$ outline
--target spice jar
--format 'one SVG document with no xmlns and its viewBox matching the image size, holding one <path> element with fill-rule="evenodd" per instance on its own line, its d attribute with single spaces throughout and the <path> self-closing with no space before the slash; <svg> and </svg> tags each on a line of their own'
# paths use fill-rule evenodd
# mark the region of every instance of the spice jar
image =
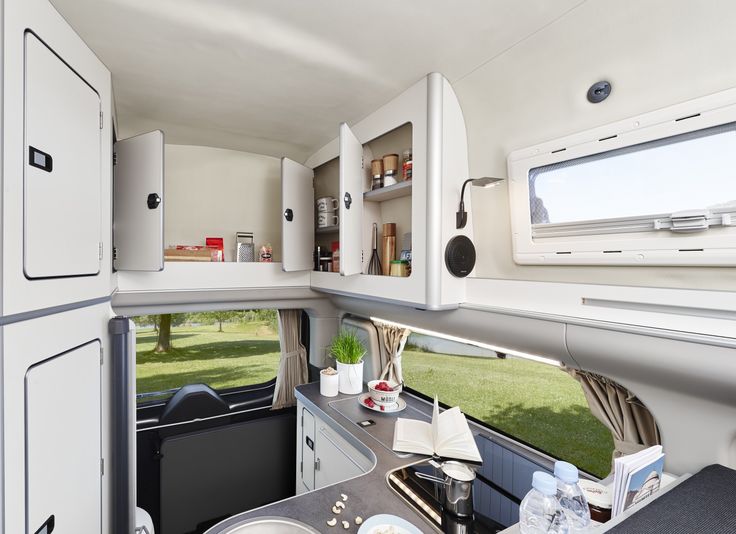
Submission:
<svg viewBox="0 0 736 534">
<path fill-rule="evenodd" d="M 371 189 L 374 190 L 381 188 L 384 184 L 383 179 L 383 159 L 375 159 L 371 161 Z"/>
<path fill-rule="evenodd" d="M 398 154 L 388 154 L 383 156 L 383 167 L 384 171 L 383 180 L 383 186 L 388 186 L 395 185 L 398 181 L 398 168 L 399 158 Z"/>
<path fill-rule="evenodd" d="M 394 260 L 390 262 L 390 275 L 397 277 L 407 277 L 409 273 L 408 272 L 408 262 L 405 260 Z"/>
<path fill-rule="evenodd" d="M 411 149 L 407 149 L 403 151 L 402 176 L 404 181 L 411 180 L 412 178 L 413 161 L 412 160 L 412 153 Z"/>
<path fill-rule="evenodd" d="M 259 252 L 259 261 L 261 262 L 270 263 L 274 260 L 272 258 L 273 250 L 271 245 L 272 244 L 268 243 L 261 246 Z"/>
</svg>

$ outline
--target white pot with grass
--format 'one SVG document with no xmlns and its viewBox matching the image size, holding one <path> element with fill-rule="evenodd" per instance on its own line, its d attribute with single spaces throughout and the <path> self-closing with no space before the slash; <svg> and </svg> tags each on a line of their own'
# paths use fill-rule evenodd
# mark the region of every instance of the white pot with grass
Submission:
<svg viewBox="0 0 736 534">
<path fill-rule="evenodd" d="M 366 351 L 364 345 L 354 332 L 343 329 L 333 339 L 329 349 L 331 356 L 335 358 L 339 379 L 339 392 L 347 394 L 358 394 L 362 392 L 363 388 L 363 358 Z"/>
</svg>

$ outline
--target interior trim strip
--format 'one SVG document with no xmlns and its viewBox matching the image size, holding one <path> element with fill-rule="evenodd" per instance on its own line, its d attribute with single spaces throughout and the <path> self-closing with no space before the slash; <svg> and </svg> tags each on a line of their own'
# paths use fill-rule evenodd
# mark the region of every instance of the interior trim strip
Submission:
<svg viewBox="0 0 736 534">
<path fill-rule="evenodd" d="M 724 320 L 736 320 L 736 311 L 711 308 L 704 308 L 674 305 L 648 303 L 644 302 L 620 301 L 607 299 L 591 298 L 584 297 L 582 300 L 582 305 L 615 309 L 649 312 L 671 314 L 677 315 L 710 318 Z"/>
<path fill-rule="evenodd" d="M 581 326 L 654 337 L 728 348 L 736 348 L 736 338 L 724 337 L 698 333 L 672 330 L 621 323 L 552 314 L 540 312 L 535 312 L 473 304 L 461 304 L 459 308 L 511 316 L 522 317 L 567 324 L 568 325 Z"/>
<path fill-rule="evenodd" d="M 86 300 L 73 303 L 50 307 L 31 311 L 8 315 L 0 318 L 0 326 L 6 325 L 38 318 L 83 308 L 104 303 L 111 301 L 111 295 L 107 296 Z"/>
</svg>

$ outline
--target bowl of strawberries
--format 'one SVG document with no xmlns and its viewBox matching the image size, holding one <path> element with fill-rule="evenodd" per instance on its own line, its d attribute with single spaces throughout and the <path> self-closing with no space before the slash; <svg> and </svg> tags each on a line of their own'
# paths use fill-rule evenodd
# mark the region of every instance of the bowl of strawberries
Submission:
<svg viewBox="0 0 736 534">
<path fill-rule="evenodd" d="M 371 399 L 378 405 L 390 405 L 395 404 L 402 390 L 402 385 L 393 381 L 383 380 L 372 380 L 367 383 Z"/>
</svg>

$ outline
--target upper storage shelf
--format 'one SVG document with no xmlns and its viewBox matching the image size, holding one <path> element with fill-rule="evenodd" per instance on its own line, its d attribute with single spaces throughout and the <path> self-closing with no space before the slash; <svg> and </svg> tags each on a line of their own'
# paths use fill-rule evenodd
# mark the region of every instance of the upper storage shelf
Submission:
<svg viewBox="0 0 736 534">
<path fill-rule="evenodd" d="M 363 193 L 364 201 L 375 202 L 381 202 L 403 197 L 411 196 L 412 192 L 412 181 L 405 181 L 392 185 L 383 187 L 379 189 L 368 191 Z"/>
</svg>

